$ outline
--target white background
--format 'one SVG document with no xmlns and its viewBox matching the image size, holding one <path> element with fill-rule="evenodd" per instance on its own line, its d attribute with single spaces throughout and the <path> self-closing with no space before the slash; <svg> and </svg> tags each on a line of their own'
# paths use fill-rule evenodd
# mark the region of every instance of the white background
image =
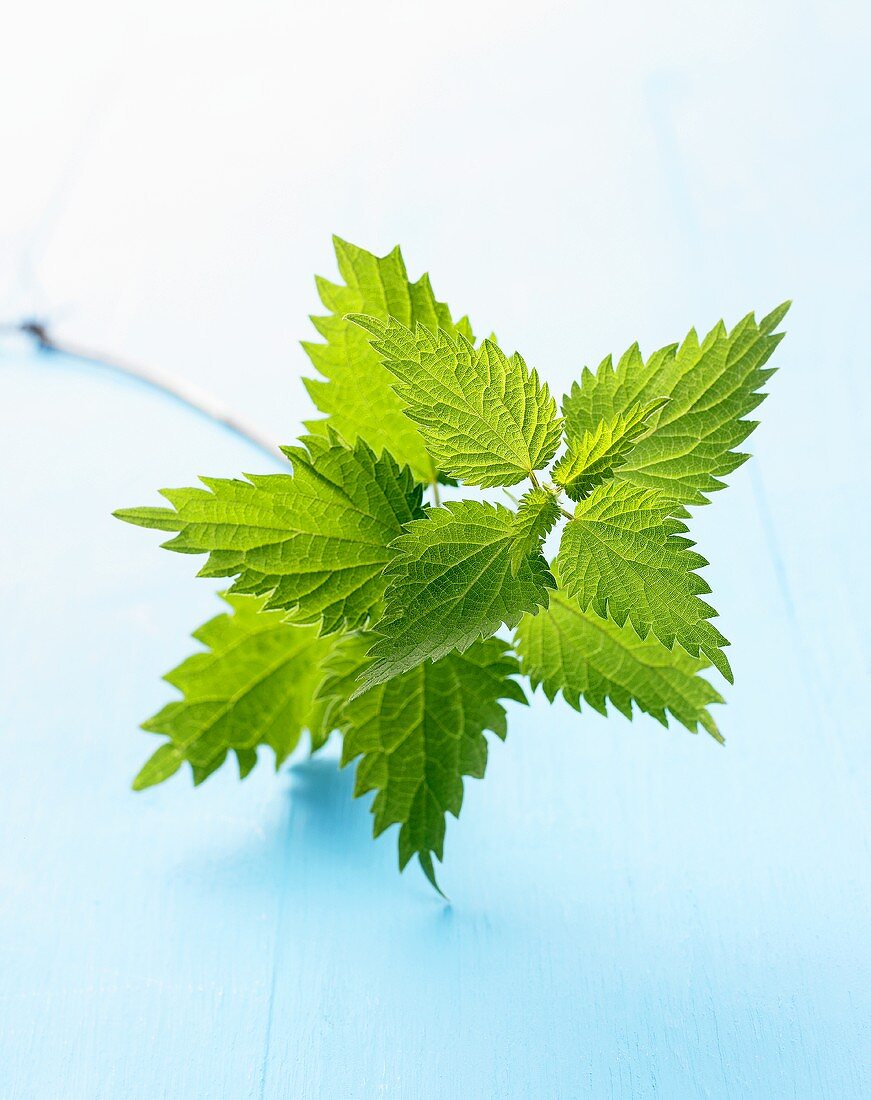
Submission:
<svg viewBox="0 0 871 1100">
<path fill-rule="evenodd" d="M 311 274 L 333 275 L 332 231 L 378 252 L 401 242 L 411 273 L 430 270 L 437 292 L 484 331 L 494 331 L 558 384 L 575 377 L 579 366 L 639 339 L 645 349 L 678 338 L 688 327 L 763 309 L 814 286 L 813 310 L 862 308 L 870 222 L 867 212 L 869 18 L 861 4 L 448 3 L 148 4 L 19 5 L 6 11 L 0 67 L 0 319 L 47 314 L 59 335 L 160 366 L 199 382 L 282 438 L 293 435 L 306 401 L 294 378 L 306 365 L 297 341 L 312 335 L 305 315 L 318 309 Z M 831 268 L 831 303 L 818 275 Z"/>
</svg>

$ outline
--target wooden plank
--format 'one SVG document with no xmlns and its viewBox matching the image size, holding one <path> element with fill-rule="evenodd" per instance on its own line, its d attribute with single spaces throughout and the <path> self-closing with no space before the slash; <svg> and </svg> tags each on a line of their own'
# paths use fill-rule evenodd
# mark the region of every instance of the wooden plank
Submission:
<svg viewBox="0 0 871 1100">
<path fill-rule="evenodd" d="M 213 582 L 193 581 L 194 561 L 157 551 L 158 538 L 112 521 L 112 508 L 154 500 L 154 488 L 266 466 L 251 450 L 142 389 L 27 354 L 2 353 L 0 417 L 0 775 L 0 1097 L 15 1100 L 183 1097 L 452 1100 L 480 1097 L 856 1098 L 871 1096 L 871 974 L 867 698 L 871 636 L 867 350 L 867 165 L 855 133 L 868 86 L 860 19 L 777 7 L 634 31 L 622 17 L 590 32 L 568 14 L 484 57 L 474 34 L 447 57 L 414 59 L 426 88 L 383 123 L 408 137 L 384 168 L 382 147 L 341 149 L 277 178 L 257 200 L 215 192 L 213 211 L 235 200 L 248 216 L 209 258 L 250 239 L 248 265 L 196 288 L 199 323 L 179 335 L 177 292 L 215 228 L 206 214 L 170 257 L 168 225 L 151 253 L 146 239 L 123 291 L 138 305 L 119 352 L 190 355 L 190 374 L 267 424 L 295 424 L 309 413 L 300 389 L 286 402 L 285 327 L 284 255 L 345 211 L 341 231 L 375 247 L 402 236 L 415 272 L 431 258 L 438 291 L 521 347 L 560 392 L 588 361 L 640 338 L 646 350 L 704 324 L 796 297 L 751 466 L 694 523 L 737 675 L 719 718 L 728 744 L 543 703 L 513 709 L 508 743 L 494 745 L 486 781 L 469 783 L 461 822 L 448 824 L 445 907 L 416 872 L 396 874 L 393 835 L 371 842 L 369 812 L 331 756 L 273 774 L 264 766 L 241 785 L 228 771 L 194 792 L 183 778 L 137 796 L 128 787 L 150 744 L 135 726 L 173 694 L 158 676 L 192 650 L 189 631 L 217 611 Z M 125 187 L 114 140 L 80 189 L 77 228 L 53 256 L 56 279 L 74 272 L 89 324 L 104 323 L 107 274 L 99 250 L 84 275 L 77 234 Z M 297 185 L 306 220 L 256 262 L 258 233 L 291 224 L 285 182 Z M 139 291 L 164 285 L 152 263 L 172 270 L 164 302 Z M 293 254 L 292 284 L 301 286 L 310 262 Z M 321 106 L 346 120 L 347 92 Z M 244 283 L 243 307 L 232 317 L 226 306 Z M 510 163 L 495 191 L 489 166 Z M 259 367 L 239 366 L 246 345 Z"/>
<path fill-rule="evenodd" d="M 141 796 L 126 787 L 148 745 L 134 725 L 169 695 L 156 676 L 190 648 L 185 634 L 215 609 L 207 582 L 192 583 L 188 559 L 158 554 L 151 539 L 109 519 L 113 505 L 151 499 L 152 483 L 185 483 L 198 468 L 223 473 L 260 464 L 237 445 L 136 389 L 26 359 L 3 367 L 13 394 L 3 427 L 17 465 L 3 472 L 10 530 L 5 562 L 3 835 L 17 838 L 3 849 L 3 1069 L 10 1095 L 434 1096 L 503 1095 L 862 1095 L 866 1085 L 868 842 L 857 776 L 861 682 L 843 673 L 828 693 L 830 667 L 816 662 L 868 624 L 847 613 L 859 558 L 848 551 L 843 574 L 829 568 L 830 540 L 802 536 L 803 514 L 792 514 L 771 431 L 761 434 L 759 467 L 700 517 L 699 538 L 717 564 L 710 570 L 734 653 L 737 682 L 723 716 L 728 748 L 639 721 L 632 725 L 558 707 L 515 708 L 508 743 L 494 746 L 487 782 L 470 784 L 462 821 L 450 828 L 444 883 L 455 904 L 443 908 L 418 874 L 396 875 L 391 839 L 372 844 L 366 807 L 350 798 L 351 778 L 325 759 L 276 777 L 265 768 L 241 785 L 228 773 L 193 791 L 181 779 Z M 822 513 L 830 531 L 862 541 L 866 519 L 843 505 L 860 487 L 847 479 Z M 32 424 L 9 412 L 25 406 L 48 410 Z"/>
</svg>

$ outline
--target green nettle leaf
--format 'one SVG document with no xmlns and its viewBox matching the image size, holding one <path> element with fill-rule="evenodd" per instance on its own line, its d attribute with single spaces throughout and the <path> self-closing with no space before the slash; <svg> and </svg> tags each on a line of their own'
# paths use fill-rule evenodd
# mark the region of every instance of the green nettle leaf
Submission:
<svg viewBox="0 0 871 1100">
<path fill-rule="evenodd" d="M 453 323 L 448 306 L 436 300 L 427 274 L 414 283 L 410 282 L 399 247 L 382 258 L 335 237 L 334 244 L 343 285 L 317 278 L 318 292 L 329 315 L 310 318 L 326 344 L 306 342 L 302 345 L 322 378 L 303 380 L 312 399 L 326 419 L 306 422 L 308 429 L 319 434 L 331 427 L 350 443 L 362 438 L 377 452 L 387 449 L 401 465 L 407 464 L 419 481 L 432 482 L 436 470 L 420 432 L 404 414 L 404 402 L 391 386 L 392 379 L 369 344 L 366 334 L 343 318 L 349 313 L 365 313 L 385 320 L 391 316 L 409 325 L 421 324 L 436 332 L 439 328 L 474 339 L 467 317 Z"/>
<path fill-rule="evenodd" d="M 356 773 L 355 796 L 377 791 L 372 807 L 375 837 L 398 822 L 400 870 L 416 855 L 430 882 L 438 889 L 432 855 L 442 861 L 446 814 L 459 815 L 463 798 L 463 776 L 483 778 L 487 761 L 486 729 L 506 738 L 506 715 L 500 700 L 509 699 L 525 704 L 526 697 L 514 678 L 520 669 L 507 644 L 496 637 L 474 643 L 463 653 L 451 653 L 434 663 L 426 661 L 348 702 L 366 660 L 367 637 L 360 635 L 343 640 L 330 662 L 321 692 L 329 701 L 329 722 L 343 733 L 342 765 L 361 757 Z"/>
<path fill-rule="evenodd" d="M 453 650 L 463 652 L 477 640 L 493 635 L 503 624 L 514 627 L 523 613 L 547 605 L 548 591 L 556 585 L 541 552 L 529 553 L 515 575 L 510 565 L 516 537 L 515 514 L 506 508 L 475 501 L 460 501 L 430 510 L 426 519 L 413 521 L 394 544 L 396 555 L 384 571 L 388 582 L 384 617 L 376 624 L 370 656 L 375 658 L 360 680 L 364 690 L 407 671 L 426 660 L 436 660 Z"/>
<path fill-rule="evenodd" d="M 760 390 L 775 371 L 765 366 L 783 336 L 774 332 L 790 306 L 786 302 L 757 323 L 751 313 L 728 333 L 721 321 L 700 344 L 694 329 L 681 344 L 662 348 L 644 362 L 636 343 L 613 368 L 610 358 L 605 359 L 594 376 L 585 368 L 580 386 L 576 382 L 563 404 L 567 437 L 576 441 L 600 422 L 641 403 L 668 396 L 668 404 L 651 418 L 651 432 L 636 445 L 617 476 L 640 486 L 659 489 L 674 500 L 691 505 L 707 504 L 709 493 L 724 487 L 722 479 L 750 457 L 735 450 L 758 424 L 746 418 L 766 397 Z"/>
<path fill-rule="evenodd" d="M 556 495 L 551 489 L 544 487 L 534 487 L 521 498 L 514 520 L 515 537 L 510 559 L 513 576 L 517 575 L 525 559 L 530 555 L 541 551 L 543 540 L 559 520 L 560 510 Z"/>
<path fill-rule="evenodd" d="M 328 315 L 311 319 L 326 342 L 303 345 L 321 376 L 305 383 L 324 419 L 308 423 L 313 434 L 285 451 L 293 471 L 235 479 L 202 478 L 202 487 L 162 491 L 170 506 L 134 508 L 115 513 L 129 523 L 170 533 L 169 549 L 208 556 L 200 576 L 233 578 L 229 609 L 194 634 L 207 647 L 166 676 L 182 695 L 143 725 L 165 738 L 133 782 L 138 789 L 160 783 L 188 763 L 197 785 L 234 753 L 242 778 L 257 764 L 259 746 L 269 746 L 280 765 L 307 730 L 312 753 L 340 733 L 343 765 L 357 760 L 355 794 L 373 793 L 374 833 L 397 824 L 400 869 L 415 856 L 434 887 L 449 815 L 461 810 L 465 777 L 484 776 L 488 731 L 506 737 L 505 700 L 527 701 L 515 677 L 522 674 L 552 702 L 560 692 L 572 707 L 647 713 L 666 726 L 670 718 L 722 740 L 709 708 L 722 698 L 703 674 L 712 667 L 732 678 L 700 568 L 707 564 L 687 536 L 686 519 L 748 457 L 737 450 L 756 425 L 748 417 L 761 401 L 786 304 L 757 322 L 751 313 L 729 332 L 721 322 L 700 342 L 696 333 L 643 359 L 636 344 L 614 366 L 609 358 L 570 389 L 560 417 L 548 387 L 518 354 L 506 357 L 493 336 L 476 349 L 471 329 L 435 298 L 427 276 L 411 283 L 398 248 L 382 258 L 335 238 L 341 283 L 317 280 Z M 525 481 L 515 510 L 474 498 L 439 503 L 439 485 L 505 488 Z M 550 567 L 542 550 L 565 518 L 558 554 Z M 512 628 L 518 661 L 497 633 Z M 434 504 L 422 504 L 424 482 Z"/>
<path fill-rule="evenodd" d="M 381 571 L 392 556 L 390 545 L 409 520 L 422 516 L 420 485 L 416 485 L 407 467 L 401 469 L 387 452 L 378 458 L 361 439 L 351 449 L 335 438 L 306 437 L 305 447 L 284 448 L 293 465 L 293 475 L 249 475 L 249 481 L 203 478 L 204 487 L 162 491 L 173 509 L 140 508 L 117 511 L 117 517 L 138 525 L 179 532 L 165 546 L 180 553 L 210 554 L 200 576 L 238 578 L 230 591 L 266 597 L 265 608 L 292 610 L 298 622 L 321 622 L 324 634 L 362 625 L 383 596 L 385 581 Z"/>
<path fill-rule="evenodd" d="M 651 632 L 670 649 L 676 641 L 693 656 L 703 653 L 730 682 L 731 670 L 722 648 L 729 643 L 708 621 L 717 612 L 698 597 L 711 591 L 708 584 L 694 571 L 708 562 L 691 548 L 694 544 L 684 536 L 686 525 L 670 515 L 675 505 L 660 493 L 614 479 L 599 486 L 591 496 L 577 505 L 573 519 L 565 526 L 556 565 L 566 593 L 577 597 L 583 610 L 591 607 L 598 616 L 610 616 L 620 626 L 628 620 L 643 639 Z"/>
<path fill-rule="evenodd" d="M 133 781 L 132 785 L 134 790 L 142 790 L 165 781 L 177 772 L 185 760 L 184 754 L 174 745 L 172 741 L 168 741 L 159 747 L 145 763 Z M 240 764 L 240 776 L 244 775 Z"/>
<path fill-rule="evenodd" d="M 257 747 L 264 744 L 274 751 L 277 768 L 297 746 L 303 730 L 319 726 L 325 706 L 313 698 L 323 678 L 323 662 L 333 647 L 334 639 L 319 636 L 315 627 L 287 622 L 283 613 L 263 610 L 264 601 L 253 597 L 224 595 L 233 613 L 218 615 L 192 635 L 208 649 L 190 657 L 164 678 L 183 694 L 183 699 L 169 703 L 141 728 L 169 738 L 146 763 L 132 784 L 139 790 L 165 780 L 186 761 L 191 765 L 196 785 L 221 766 L 230 750 L 236 754 L 241 777 L 246 776 L 257 761 Z"/>
<path fill-rule="evenodd" d="M 317 753 L 326 745 L 334 728 L 326 723 L 326 702 L 316 695 L 308 722 L 311 755 Z M 338 645 L 346 635 L 339 637 L 333 636 L 334 645 Z"/>
<path fill-rule="evenodd" d="M 551 702 L 560 691 L 571 706 L 580 712 L 580 697 L 596 710 L 606 716 L 608 699 L 626 718 L 633 718 L 633 704 L 667 726 L 669 713 L 693 733 L 699 725 L 720 742 L 722 738 L 707 706 L 724 701 L 714 687 L 699 674 L 711 665 L 705 657 L 694 658 L 679 646 L 668 649 L 651 633 L 643 640 L 628 622 L 620 626 L 588 609 L 584 611 L 578 601 L 559 589 L 551 595 L 549 608 L 533 616 L 524 616 L 515 633 L 515 647 L 520 658 L 522 674 L 528 676 L 534 689 L 540 685 Z"/>
<path fill-rule="evenodd" d="M 614 471 L 623 466 L 639 439 L 648 429 L 650 417 L 667 403 L 667 397 L 643 404 L 635 403 L 628 411 L 618 413 L 606 420 L 601 421 L 591 430 L 587 430 L 579 440 L 571 442 L 566 453 L 553 470 L 553 480 L 575 501 L 586 498 L 595 486 L 614 476 Z"/>
<path fill-rule="evenodd" d="M 396 392 L 406 405 L 405 413 L 419 428 L 436 465 L 466 484 L 489 487 L 513 485 L 547 464 L 555 454 L 561 438 L 561 420 L 548 388 L 516 353 L 509 358 L 489 339 L 477 351 L 465 336 L 440 330 L 436 334 L 419 324 L 412 329 L 397 320 L 351 314 L 348 318 L 374 337 L 372 344 L 395 381 Z"/>
</svg>

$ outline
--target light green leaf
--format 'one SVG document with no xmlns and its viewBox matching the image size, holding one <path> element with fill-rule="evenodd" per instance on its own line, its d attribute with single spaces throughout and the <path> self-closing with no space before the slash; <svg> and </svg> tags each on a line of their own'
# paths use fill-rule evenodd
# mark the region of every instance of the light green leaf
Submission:
<svg viewBox="0 0 871 1100">
<path fill-rule="evenodd" d="M 565 526 L 556 565 L 567 595 L 577 597 L 583 610 L 591 606 L 597 615 L 613 618 L 620 626 L 628 620 L 643 639 L 651 631 L 670 649 L 676 641 L 693 656 L 703 653 L 727 679 L 732 680 L 730 666 L 721 648 L 729 643 L 708 621 L 717 612 L 698 597 L 711 589 L 695 571 L 708 561 L 690 549 L 694 544 L 685 537 L 686 525 L 670 516 L 675 505 L 657 491 L 645 489 L 617 479 L 601 484 L 591 496 L 577 505 L 573 519 Z"/>
<path fill-rule="evenodd" d="M 395 381 L 394 388 L 406 406 L 405 413 L 418 427 L 438 467 L 468 484 L 488 487 L 513 485 L 547 464 L 555 453 L 561 439 L 561 421 L 548 388 L 516 353 L 510 359 L 489 339 L 477 351 L 465 336 L 440 330 L 436 334 L 418 324 L 412 329 L 397 321 L 356 314 L 348 317 L 374 337 L 372 344 Z"/>
<path fill-rule="evenodd" d="M 142 508 L 116 511 L 118 518 L 138 525 L 179 532 L 165 546 L 178 552 L 210 554 L 201 576 L 238 578 L 230 591 L 266 596 L 266 608 L 293 610 L 297 622 L 321 622 L 324 634 L 362 625 L 384 593 L 382 570 L 392 555 L 390 545 L 409 520 L 422 515 L 420 489 L 407 467 L 401 469 L 387 452 L 378 458 L 361 439 L 351 449 L 335 438 L 307 437 L 305 447 L 284 448 L 294 467 L 293 475 L 249 475 L 249 481 L 201 478 L 206 487 L 162 491 L 173 509 Z"/>
<path fill-rule="evenodd" d="M 184 762 L 184 756 L 171 741 L 161 745 L 145 763 L 133 781 L 132 786 L 134 790 L 142 790 L 161 783 L 176 773 Z"/>
<path fill-rule="evenodd" d="M 503 624 L 514 627 L 522 614 L 547 605 L 548 590 L 555 585 L 546 562 L 539 552 L 528 554 L 515 576 L 510 565 L 516 537 L 515 514 L 505 508 L 474 501 L 460 501 L 430 510 L 426 519 L 415 521 L 394 544 L 396 554 L 384 572 L 389 583 L 385 597 L 386 610 L 374 630 L 375 641 L 369 654 L 375 659 L 360 682 L 367 688 L 386 681 L 428 660 L 436 660 L 455 649 L 463 652 L 477 640 L 494 634 Z"/>
<path fill-rule="evenodd" d="M 313 755 L 321 750 L 326 744 L 335 728 L 328 724 L 326 714 L 326 702 L 316 696 L 309 716 L 308 725 L 310 740 L 310 754 Z M 344 635 L 340 637 L 333 636 L 335 645 L 341 644 L 341 639 L 352 635 Z"/>
<path fill-rule="evenodd" d="M 169 738 L 147 762 L 134 781 L 135 790 L 158 783 L 172 775 L 185 760 L 191 765 L 196 785 L 221 766 L 230 750 L 237 755 L 241 778 L 246 776 L 257 761 L 257 746 L 266 745 L 274 751 L 277 767 L 295 748 L 303 731 L 317 722 L 324 706 L 313 699 L 323 677 L 322 663 L 334 645 L 334 639 L 319 636 L 316 627 L 287 622 L 283 612 L 263 611 L 264 600 L 243 596 L 223 595 L 233 611 L 213 618 L 193 634 L 207 649 L 188 658 L 164 678 L 184 695 L 182 699 L 170 703 L 141 726 L 145 731 L 162 734 Z"/>
<path fill-rule="evenodd" d="M 543 540 L 559 519 L 560 509 L 554 491 L 545 487 L 533 487 L 520 500 L 514 522 L 515 530 L 515 539 L 511 555 L 511 566 L 513 575 L 517 575 L 525 559 L 531 554 L 541 551 Z"/>
<path fill-rule="evenodd" d="M 627 410 L 600 422 L 591 430 L 585 431 L 581 438 L 570 442 L 567 452 L 552 470 L 553 481 L 563 488 L 569 497 L 575 501 L 583 499 L 600 483 L 612 477 L 615 471 L 623 466 L 639 439 L 648 429 L 651 416 L 667 402 L 666 397 L 644 404 L 636 403 Z"/>
<path fill-rule="evenodd" d="M 306 423 L 311 431 L 321 433 L 331 426 L 350 444 L 362 437 L 377 453 L 387 448 L 401 464 L 408 464 L 419 481 L 432 482 L 435 468 L 417 428 L 403 413 L 404 403 L 391 386 L 391 379 L 363 332 L 343 318 L 350 312 L 361 312 L 384 319 L 390 315 L 409 325 L 419 323 L 434 331 L 440 328 L 474 339 L 467 317 L 454 324 L 448 306 L 436 300 L 427 274 L 411 284 L 398 246 L 382 258 L 335 237 L 334 244 L 340 273 L 346 285 L 316 279 L 320 297 L 329 315 L 310 318 L 326 344 L 305 342 L 303 346 L 322 378 L 303 380 L 316 406 L 328 418 Z"/>
<path fill-rule="evenodd" d="M 495 638 L 473 644 L 463 654 L 451 653 L 434 663 L 426 661 L 348 702 L 360 673 L 366 665 L 367 637 L 349 636 L 330 660 L 321 693 L 328 699 L 329 724 L 337 726 L 344 736 L 342 756 L 343 766 L 359 756 L 354 795 L 377 791 L 372 807 L 375 837 L 395 823 L 399 823 L 399 862 L 401 870 L 415 854 L 433 886 L 438 890 L 432 857 L 442 861 L 446 814 L 459 815 L 463 801 L 463 776 L 483 777 L 487 761 L 486 729 L 505 739 L 507 718 L 500 699 L 527 700 L 514 678 L 519 668 L 506 643 Z"/>
<path fill-rule="evenodd" d="M 549 608 L 533 616 L 524 616 L 516 630 L 515 643 L 523 674 L 529 677 L 534 689 L 541 685 L 551 703 L 559 691 L 573 708 L 580 711 L 581 696 L 596 710 L 606 716 L 608 700 L 630 720 L 633 716 L 633 704 L 667 726 L 669 713 L 693 733 L 701 726 L 718 741 L 723 741 L 707 706 L 724 701 L 718 692 L 699 674 L 711 665 L 705 657 L 692 658 L 680 645 L 668 650 L 652 633 L 642 640 L 628 622 L 621 626 L 581 607 L 578 601 L 559 589 L 551 595 Z"/>
<path fill-rule="evenodd" d="M 721 321 L 701 343 L 693 329 L 682 344 L 659 349 L 645 363 L 636 344 L 627 351 L 615 368 L 607 357 L 594 375 L 585 368 L 581 385 L 575 384 L 563 404 L 567 437 L 573 441 L 618 413 L 663 396 L 670 398 L 667 405 L 651 418 L 651 432 L 636 445 L 617 476 L 646 488 L 658 488 L 672 499 L 690 505 L 706 504 L 710 493 L 724 487 L 722 479 L 750 457 L 736 450 L 757 425 L 746 418 L 765 398 L 759 391 L 775 371 L 765 365 L 783 336 L 774 332 L 790 307 L 787 302 L 757 323 L 751 313 L 728 332 Z"/>
</svg>

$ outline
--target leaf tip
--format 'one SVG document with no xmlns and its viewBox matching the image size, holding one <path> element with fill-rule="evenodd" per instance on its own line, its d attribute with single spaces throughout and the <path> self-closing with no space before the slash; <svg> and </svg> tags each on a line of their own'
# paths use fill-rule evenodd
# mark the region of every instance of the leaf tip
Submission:
<svg viewBox="0 0 871 1100">
<path fill-rule="evenodd" d="M 446 903 L 450 904 L 450 900 L 441 888 L 438 883 L 435 873 L 432 860 L 432 855 L 430 851 L 422 851 L 418 853 L 419 863 L 427 879 L 436 892 L 442 897 Z"/>
<path fill-rule="evenodd" d="M 382 335 L 386 328 L 385 323 L 376 318 L 364 313 L 348 313 L 343 315 L 343 320 L 352 324 L 360 328 L 374 336 Z"/>
<path fill-rule="evenodd" d="M 178 771 L 183 761 L 183 756 L 171 742 L 167 742 L 155 751 L 133 779 L 131 786 L 134 791 L 140 791 L 163 782 Z"/>
</svg>

